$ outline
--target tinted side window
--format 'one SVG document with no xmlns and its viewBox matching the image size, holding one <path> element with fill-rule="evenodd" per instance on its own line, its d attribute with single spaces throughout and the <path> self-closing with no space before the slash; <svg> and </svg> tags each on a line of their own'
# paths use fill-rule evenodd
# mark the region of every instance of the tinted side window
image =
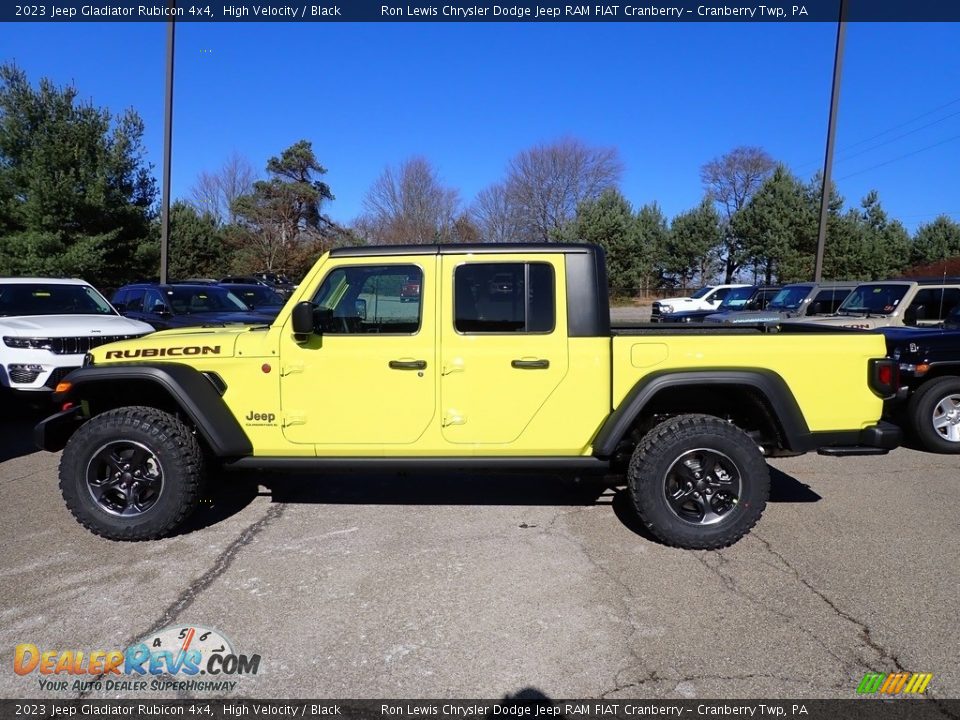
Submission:
<svg viewBox="0 0 960 720">
<path fill-rule="evenodd" d="M 119 304 L 125 304 L 128 292 L 122 289 L 115 292 L 111 300 L 111 304 L 115 306 L 115 307 Z"/>
<path fill-rule="evenodd" d="M 709 298 L 709 302 L 716 302 L 723 301 L 733 288 L 722 288 L 713 293 Z"/>
<path fill-rule="evenodd" d="M 943 320 L 960 301 L 960 289 L 952 288 L 926 288 L 918 291 L 910 305 L 910 309 L 923 305 L 925 309 L 925 320 Z"/>
<path fill-rule="evenodd" d="M 848 289 L 825 289 L 819 291 L 810 305 L 811 311 L 814 305 L 820 303 L 819 311 L 824 314 L 834 313 L 839 306 L 851 291 Z"/>
<path fill-rule="evenodd" d="M 553 331 L 555 324 L 555 297 L 553 267 L 547 263 L 473 263 L 457 266 L 454 277 L 454 318 L 456 331 L 463 333 L 548 333 Z"/>
<path fill-rule="evenodd" d="M 145 290 L 141 289 L 132 289 L 127 291 L 127 297 L 125 310 L 129 312 L 143 312 L 143 309 Z"/>
<path fill-rule="evenodd" d="M 353 266 L 338 268 L 328 274 L 312 300 L 317 306 L 315 316 L 317 331 L 328 334 L 414 334 L 420 329 L 423 274 L 419 267 L 412 265 L 390 265 L 386 266 Z"/>
</svg>

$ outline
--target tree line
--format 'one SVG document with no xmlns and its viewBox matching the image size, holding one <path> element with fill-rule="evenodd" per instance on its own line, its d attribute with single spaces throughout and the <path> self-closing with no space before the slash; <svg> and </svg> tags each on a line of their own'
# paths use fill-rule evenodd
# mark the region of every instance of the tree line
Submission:
<svg viewBox="0 0 960 720">
<path fill-rule="evenodd" d="M 714 281 L 788 282 L 812 277 L 822 181 L 818 175 L 805 183 L 759 147 L 739 147 L 704 164 L 700 171 L 701 202 L 669 219 L 655 201 L 635 207 L 620 189 L 624 166 L 616 148 L 594 147 L 573 137 L 526 148 L 507 162 L 502 178 L 465 203 L 459 190 L 444 183 L 437 166 L 422 156 L 385 168 L 364 195 L 361 216 L 344 225 L 331 219 L 326 209 L 336 199 L 310 141 L 300 140 L 269 159 L 261 172 L 236 153 L 218 169 L 201 173 L 189 195 L 173 203 L 170 222 L 169 275 L 174 278 L 208 277 L 267 269 L 302 275 L 322 252 L 340 245 L 454 242 L 595 242 L 606 249 L 612 294 L 629 297 Z M 45 78 L 34 87 L 19 67 L 0 65 L 0 275 L 81 276 L 105 288 L 156 275 L 159 262 L 158 188 L 143 148 L 144 123 L 132 108 L 118 114 L 80 99 L 76 87 L 58 87 Z M 830 193 L 824 277 L 830 279 L 875 279 L 894 276 L 913 266 L 960 255 L 960 224 L 944 215 L 918 227 L 913 236 L 884 210 L 876 191 L 849 208 L 834 186 Z"/>
</svg>

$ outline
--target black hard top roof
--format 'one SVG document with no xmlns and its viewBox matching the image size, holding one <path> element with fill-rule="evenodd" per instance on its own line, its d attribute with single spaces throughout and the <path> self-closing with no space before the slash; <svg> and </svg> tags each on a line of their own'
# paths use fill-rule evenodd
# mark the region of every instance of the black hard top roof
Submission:
<svg viewBox="0 0 960 720">
<path fill-rule="evenodd" d="M 452 254 L 497 254 L 520 253 L 557 253 L 572 254 L 593 253 L 600 249 L 597 245 L 586 243 L 544 243 L 481 243 L 459 244 L 403 245 L 364 246 L 336 248 L 330 251 L 331 257 L 353 257 Z"/>
</svg>

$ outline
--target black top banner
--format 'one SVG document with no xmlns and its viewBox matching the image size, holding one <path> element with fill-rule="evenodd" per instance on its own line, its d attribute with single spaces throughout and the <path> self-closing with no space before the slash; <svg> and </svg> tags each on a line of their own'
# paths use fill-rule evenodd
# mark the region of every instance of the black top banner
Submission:
<svg viewBox="0 0 960 720">
<path fill-rule="evenodd" d="M 648 22 L 837 22 L 840 14 L 840 0 L 799 0 L 761 4 L 671 0 L 610 4 L 576 4 L 550 1 L 472 0 L 438 1 L 420 0 L 274 0 L 227 2 L 145 0 L 54 0 L 31 4 L 3 3 L 0 9 L 0 22 L 141 22 L 174 20 L 184 22 L 615 22 L 627 23 Z M 922 22 L 939 21 L 960 22 L 960 3 L 955 0 L 847 0 L 846 19 L 851 22 Z"/>
<path fill-rule="evenodd" d="M 794 720 L 940 720 L 959 717 L 960 700 L 935 700 L 924 696 L 918 698 L 839 700 L 677 700 L 585 699 L 573 700 L 505 698 L 498 700 L 329 700 L 254 700 L 148 700 L 0 700 L 0 714 L 4 719 L 49 720 L 60 718 L 120 717 L 141 720 L 167 720 L 173 716 L 198 720 L 276 720 L 280 719 L 325 720 L 344 718 L 351 720 L 641 720 L 666 718 L 688 720 L 776 720 L 790 718 Z"/>
</svg>

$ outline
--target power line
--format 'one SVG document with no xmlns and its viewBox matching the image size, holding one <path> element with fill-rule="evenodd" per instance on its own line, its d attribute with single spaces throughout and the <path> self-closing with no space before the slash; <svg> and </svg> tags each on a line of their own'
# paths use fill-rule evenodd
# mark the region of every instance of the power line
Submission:
<svg viewBox="0 0 960 720">
<path fill-rule="evenodd" d="M 868 142 L 883 136 L 901 128 L 911 124 L 917 120 L 921 119 L 960 102 L 960 97 L 959 97 L 948 102 L 933 109 L 923 113 L 870 137 L 856 142 L 845 147 L 844 151 Z"/>
<path fill-rule="evenodd" d="M 952 106 L 960 102 L 960 97 L 959 97 L 920 114 L 869 137 L 844 146 L 844 147 L 838 150 L 839 155 L 845 153 L 852 149 L 877 139 L 906 126 L 911 125 L 916 121 L 934 114 L 944 109 Z M 808 161 L 796 167 L 801 170 L 808 167 L 820 165 L 820 160 Z M 929 124 L 931 125 L 960 113 L 954 113 Z M 918 128 L 913 132 L 924 128 Z M 887 142 L 876 146 L 879 147 Z"/>
<path fill-rule="evenodd" d="M 960 111 L 957 111 L 932 122 L 926 124 L 914 129 L 901 134 L 841 159 L 836 162 L 843 162 L 872 151 L 920 131 L 933 126 L 953 117 L 960 115 Z"/>
<path fill-rule="evenodd" d="M 938 142 L 883 162 L 846 175 L 837 180 L 844 180 L 887 165 L 948 143 L 960 139 L 960 134 Z"/>
</svg>

